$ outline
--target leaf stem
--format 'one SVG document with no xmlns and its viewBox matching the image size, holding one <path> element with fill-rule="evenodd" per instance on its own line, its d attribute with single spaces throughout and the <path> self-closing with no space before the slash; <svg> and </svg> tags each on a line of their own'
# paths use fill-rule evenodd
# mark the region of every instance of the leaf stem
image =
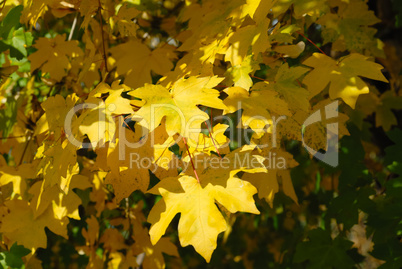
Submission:
<svg viewBox="0 0 402 269">
<path fill-rule="evenodd" d="M 194 164 L 191 154 L 189 150 L 189 148 L 187 144 L 187 142 L 185 138 L 186 137 L 183 137 L 183 141 L 186 147 L 188 154 L 190 158 L 191 164 L 193 168 L 194 173 L 198 183 L 200 183 L 200 181 L 194 165 Z"/>
<path fill-rule="evenodd" d="M 250 77 L 261 80 L 262 81 L 270 82 L 267 80 L 259 77 L 253 76 L 255 75 L 250 75 Z"/>
<path fill-rule="evenodd" d="M 220 158 L 222 159 L 222 157 L 217 147 L 214 139 L 212 133 L 213 135 L 212 128 L 210 130 L 209 125 L 207 122 L 206 125 L 208 129 L 210 136 L 210 137 L 217 152 Z"/>
<path fill-rule="evenodd" d="M 297 33 L 306 39 L 313 45 L 322 53 L 327 56 L 327 54 L 320 48 L 311 40 L 303 34 L 301 32 L 297 31 L 296 33 Z"/>
<path fill-rule="evenodd" d="M 0 14 L 2 12 L 4 8 L 7 1 L 8 0 L 4 0 L 2 3 L 2 6 L 0 10 Z"/>
</svg>

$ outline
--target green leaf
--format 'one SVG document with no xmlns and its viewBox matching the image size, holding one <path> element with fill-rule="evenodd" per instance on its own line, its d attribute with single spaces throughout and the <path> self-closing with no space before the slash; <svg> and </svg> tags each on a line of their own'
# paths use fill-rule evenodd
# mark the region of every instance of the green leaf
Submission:
<svg viewBox="0 0 402 269">
<path fill-rule="evenodd" d="M 27 51 L 25 47 L 26 46 L 30 46 L 32 43 L 33 38 L 31 33 L 29 32 L 25 33 L 22 27 L 21 27 L 13 33 L 13 37 L 11 39 L 11 44 L 9 44 L 13 47 L 10 49 L 10 53 L 11 57 L 14 57 L 20 60 L 25 56 L 26 58 L 27 54 Z"/>
<path fill-rule="evenodd" d="M 310 240 L 306 242 L 299 243 L 296 248 L 296 252 L 294 258 L 294 262 L 297 263 L 308 261 L 308 265 L 307 268 L 315 269 L 330 268 L 338 268 L 342 269 L 351 268 L 354 266 L 354 261 L 347 253 L 353 244 L 353 243 L 339 236 L 332 240 L 329 232 L 320 229 L 316 229 L 310 231 L 308 236 Z"/>
<path fill-rule="evenodd" d="M 23 6 L 19 5 L 11 9 L 8 13 L 4 19 L 1 24 L 0 32 L 0 36 L 4 39 L 9 39 L 7 38 L 14 27 L 15 29 L 19 24 L 20 19 L 22 10 L 23 10 Z"/>
<path fill-rule="evenodd" d="M 5 268 L 25 268 L 22 258 L 23 257 L 27 255 L 31 252 L 30 250 L 25 248 L 21 245 L 17 245 L 17 243 L 14 243 L 10 249 L 10 251 L 1 253 L 3 259 L 1 259 L 0 264 L 1 265 Z"/>
</svg>

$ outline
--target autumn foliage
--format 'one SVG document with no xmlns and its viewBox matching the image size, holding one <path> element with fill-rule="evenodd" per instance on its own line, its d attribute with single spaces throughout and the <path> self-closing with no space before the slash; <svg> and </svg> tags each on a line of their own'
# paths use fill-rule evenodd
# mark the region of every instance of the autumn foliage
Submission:
<svg viewBox="0 0 402 269">
<path fill-rule="evenodd" d="M 0 0 L 0 60 L 1 64 L 0 111 L 0 268 L 343 268 L 402 268 L 402 163 L 401 98 L 400 86 L 402 70 L 398 43 L 380 40 L 376 27 L 382 23 L 364 0 L 90 0 Z M 389 25 L 396 32 L 402 16 L 400 11 Z M 394 8 L 402 10 L 395 0 Z"/>
</svg>

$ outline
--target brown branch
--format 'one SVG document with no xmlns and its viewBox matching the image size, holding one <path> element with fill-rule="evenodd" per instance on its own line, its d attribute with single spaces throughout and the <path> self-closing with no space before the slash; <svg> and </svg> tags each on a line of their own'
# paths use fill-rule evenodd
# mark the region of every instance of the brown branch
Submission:
<svg viewBox="0 0 402 269">
<path fill-rule="evenodd" d="M 23 160 L 29 144 L 31 140 L 30 138 L 32 137 L 29 136 L 26 142 L 26 144 L 24 148 L 23 152 L 21 156 L 21 158 L 19 162 L 18 166 L 22 164 Z"/>
<path fill-rule="evenodd" d="M 106 73 L 110 72 L 108 71 L 106 55 L 105 41 L 104 36 L 103 29 L 103 25 L 102 10 L 102 6 L 100 0 L 98 0 L 98 11 L 100 23 L 101 28 L 101 32 L 102 44 L 103 51 L 102 55 L 105 67 L 105 68 Z"/>
</svg>

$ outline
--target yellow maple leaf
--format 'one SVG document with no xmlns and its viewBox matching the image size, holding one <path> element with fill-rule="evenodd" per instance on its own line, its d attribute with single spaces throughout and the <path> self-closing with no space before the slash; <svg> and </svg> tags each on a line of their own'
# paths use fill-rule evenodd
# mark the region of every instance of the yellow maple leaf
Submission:
<svg viewBox="0 0 402 269">
<path fill-rule="evenodd" d="M 9 210 L 9 212 L 2 220 L 2 224 L 0 231 L 4 237 L 8 238 L 12 243 L 16 242 L 20 245 L 24 245 L 24 247 L 34 250 L 40 247 L 45 249 L 47 245 L 47 239 L 45 231 L 45 227 L 49 228 L 54 233 L 62 236 L 67 239 L 67 227 L 68 219 L 61 220 L 54 218 L 53 210 L 49 207 L 42 215 L 35 219 L 33 210 L 26 201 L 20 200 L 13 200 L 5 202 L 5 204 Z"/>
<path fill-rule="evenodd" d="M 257 188 L 258 192 L 258 196 L 260 199 L 264 199 L 268 202 L 271 207 L 273 207 L 273 203 L 275 195 L 279 190 L 279 186 L 277 178 L 277 171 L 275 170 L 269 170 L 268 173 L 262 173 L 248 174 L 246 173 L 242 178 L 242 179 L 247 181 Z"/>
<path fill-rule="evenodd" d="M 145 192 L 148 188 L 150 178 L 149 171 L 150 171 L 160 178 L 177 175 L 177 167 L 169 167 L 169 162 L 175 154 L 167 149 L 174 144 L 174 140 L 168 140 L 169 137 L 165 131 L 165 127 L 163 123 L 153 131 L 145 136 L 138 127 L 135 132 L 128 128 L 122 128 L 117 134 L 115 143 L 109 143 L 107 154 L 107 166 L 110 167 L 110 172 L 105 179 L 105 184 L 112 184 L 117 202 L 120 202 L 123 198 L 127 198 L 133 191 L 138 190 Z"/>
<path fill-rule="evenodd" d="M 102 268 L 104 264 L 104 262 L 100 256 L 96 254 L 96 250 L 98 246 L 99 240 L 99 227 L 100 229 L 99 223 L 96 217 L 92 215 L 86 219 L 87 226 L 87 229 L 82 229 L 82 234 L 85 239 L 86 239 L 86 245 L 84 246 L 80 246 L 78 249 L 82 251 L 88 256 L 89 256 L 89 261 L 87 267 L 90 268 Z"/>
<path fill-rule="evenodd" d="M 314 107 L 307 112 L 301 110 L 297 110 L 292 116 L 278 122 L 276 129 L 278 138 L 286 137 L 286 139 L 292 139 L 300 141 L 304 140 L 305 144 L 317 150 L 327 148 L 327 129 L 326 122 L 322 121 L 319 121 L 313 124 L 306 126 L 303 125 L 307 118 L 315 112 L 319 110 L 323 111 L 332 101 L 328 99 L 324 99 L 316 104 Z M 337 112 L 338 116 L 337 117 L 338 126 L 339 130 L 338 133 L 339 139 L 345 135 L 350 135 L 346 127 L 346 122 L 348 121 L 349 117 L 343 113 Z M 337 108 L 332 107 L 331 110 Z"/>
<path fill-rule="evenodd" d="M 275 195 L 279 190 L 279 182 L 278 178 L 282 178 L 282 182 L 284 193 L 293 199 L 297 204 L 297 197 L 295 196 L 292 181 L 287 178 L 288 169 L 295 167 L 298 163 L 293 158 L 291 154 L 279 148 L 274 148 L 270 145 L 259 150 L 258 153 L 265 157 L 266 159 L 264 163 L 268 169 L 268 173 L 258 173 L 252 174 L 246 173 L 242 176 L 242 180 L 246 180 L 255 186 L 258 191 L 258 197 L 261 199 L 265 199 L 273 208 L 273 202 Z M 260 139 L 259 144 L 271 142 L 272 136 L 268 134 Z M 285 180 L 283 180 L 285 176 Z"/>
<path fill-rule="evenodd" d="M 110 19 L 110 25 L 112 29 L 117 29 L 123 37 L 124 36 L 136 36 L 136 32 L 139 27 L 133 20 L 134 18 L 138 16 L 141 12 L 136 9 L 133 7 L 129 7 L 128 3 L 126 2 L 120 7 L 116 15 L 111 18 Z"/>
<path fill-rule="evenodd" d="M 157 74 L 163 75 L 172 69 L 173 65 L 171 59 L 175 57 L 169 46 L 158 48 L 152 51 L 144 44 L 143 44 L 138 41 L 130 41 L 109 49 L 115 59 L 116 59 L 117 73 L 125 76 L 124 83 L 129 86 L 135 88 L 143 86 L 146 83 L 152 83 L 151 70 Z"/>
<path fill-rule="evenodd" d="M 143 227 L 141 222 L 137 221 L 133 226 L 133 238 L 135 241 L 137 243 L 132 246 L 133 254 L 138 255 L 145 252 L 145 257 L 142 264 L 143 268 L 146 269 L 160 268 L 162 269 L 166 267 L 163 255 L 162 253 L 165 253 L 169 255 L 179 257 L 179 254 L 176 246 L 172 243 L 168 237 L 164 237 L 159 240 L 155 245 L 152 244 L 148 233 L 148 229 Z"/>
<path fill-rule="evenodd" d="M 369 9 L 365 1 L 355 0 L 349 0 L 347 3 L 343 1 L 329 1 L 331 8 L 335 8 L 339 11 L 336 14 L 329 12 L 322 16 L 316 21 L 323 26 L 322 35 L 325 43 L 332 42 L 332 50 L 341 51 L 349 50 L 349 51 L 362 53 L 368 51 L 375 56 L 383 58 L 385 57 L 382 47 L 384 46 L 380 40 L 374 37 L 377 31 L 374 27 L 368 27 L 381 21 L 375 16 L 374 11 L 370 10 Z"/>
<path fill-rule="evenodd" d="M 116 143 L 109 144 L 107 156 L 107 163 L 111 170 L 105 179 L 105 183 L 113 186 L 116 202 L 119 202 L 123 199 L 128 197 L 133 191 L 138 190 L 144 192 L 147 190 L 149 183 L 149 173 L 148 169 L 153 170 L 153 165 L 151 159 L 153 156 L 153 151 L 148 142 L 147 146 L 141 142 L 141 132 L 136 133 L 129 129 L 124 128 L 123 132 L 124 136 L 120 135 L 116 138 Z M 142 159 L 146 160 L 147 162 L 142 161 Z"/>
<path fill-rule="evenodd" d="M 225 72 L 225 76 L 235 83 L 234 84 L 234 86 L 239 87 L 241 87 L 248 90 L 253 84 L 253 82 L 249 74 L 259 69 L 258 61 L 254 60 L 252 55 L 248 55 L 239 65 L 235 65 L 231 67 Z"/>
<path fill-rule="evenodd" d="M 80 219 L 78 209 L 79 206 L 82 202 L 78 195 L 72 191 L 68 191 L 76 188 L 84 190 L 85 189 L 91 187 L 87 177 L 73 173 L 78 171 L 78 163 L 76 163 L 74 172 L 68 174 L 66 180 L 68 180 L 68 186 L 63 188 L 57 185 L 52 186 L 47 188 L 43 188 L 44 182 L 37 182 L 30 188 L 29 193 L 33 195 L 30 205 L 34 210 L 34 218 L 36 218 L 42 214 L 49 206 L 53 207 L 53 210 L 55 218 L 62 220 L 65 216 L 79 220 Z"/>
<path fill-rule="evenodd" d="M 99 1 L 97 0 L 82 0 L 79 7 L 80 14 L 84 17 L 84 19 L 81 25 L 82 28 L 87 28 L 88 25 L 93 15 L 95 15 L 99 8 Z"/>
<path fill-rule="evenodd" d="M 287 116 L 291 116 L 290 108 L 290 104 L 283 99 L 279 97 L 282 95 L 272 88 L 272 84 L 266 81 L 262 81 L 264 82 L 259 82 L 255 84 L 251 89 L 250 97 L 255 99 L 259 98 L 259 100 L 265 100 L 265 105 L 267 110 L 272 114 L 283 116 L 281 115 Z"/>
<path fill-rule="evenodd" d="M 266 125 L 272 124 L 271 113 L 290 116 L 290 112 L 288 109 L 288 104 L 283 100 L 279 98 L 279 94 L 275 91 L 269 89 L 269 84 L 265 83 L 258 83 L 252 88 L 251 93 L 242 88 L 238 87 L 234 87 L 225 89 L 224 92 L 228 94 L 228 97 L 224 99 L 224 103 L 227 107 L 223 113 L 232 113 L 242 108 L 242 123 L 244 127 L 249 127 L 257 133 L 263 134 L 265 133 Z"/>
<path fill-rule="evenodd" d="M 124 98 L 122 97 L 122 93 L 125 93 L 131 90 L 131 88 L 123 84 L 119 84 L 119 81 L 114 81 L 111 86 L 103 82 L 99 83 L 95 89 L 90 92 L 89 97 L 100 97 L 104 94 L 109 94 L 104 102 L 105 102 L 105 106 L 110 113 L 115 115 L 126 114 L 132 114 L 133 110 L 130 104 L 130 99 Z"/>
<path fill-rule="evenodd" d="M 311 93 L 310 97 L 314 96 L 322 91 L 330 82 L 329 93 L 331 99 L 342 98 L 344 102 L 354 109 L 355 107 L 356 101 L 359 95 L 370 92 L 367 85 L 360 77 L 360 76 L 379 81 L 388 82 L 388 81 L 381 72 L 382 66 L 374 62 L 368 61 L 369 57 L 360 54 L 354 53 L 344 57 L 337 61 L 323 54 L 318 53 L 314 53 L 311 57 L 304 61 L 303 64 L 315 68 L 307 74 L 303 81 Z"/>
<path fill-rule="evenodd" d="M 242 5 L 242 16 L 240 17 L 244 17 L 248 15 L 257 23 L 259 23 L 267 14 L 274 4 L 276 4 L 277 0 L 246 0 L 246 5 L 245 3 L 243 7 Z"/>
<path fill-rule="evenodd" d="M 106 178 L 107 172 L 99 171 L 91 174 L 92 184 L 92 190 L 90 194 L 90 200 L 94 202 L 95 202 L 95 206 L 94 206 L 97 212 L 96 216 L 99 217 L 100 215 L 103 211 L 106 206 L 107 194 L 107 190 L 104 181 L 105 176 Z M 102 158 L 106 159 L 106 155 Z"/>
<path fill-rule="evenodd" d="M 225 132 L 229 126 L 229 125 L 217 123 L 213 128 L 207 127 L 208 131 L 208 134 L 200 133 L 199 136 L 198 141 L 192 141 L 190 138 L 186 141 L 189 147 L 190 154 L 195 154 L 202 153 L 211 154 L 212 151 L 217 153 L 217 150 L 221 154 L 228 154 L 230 150 L 229 146 L 229 142 L 230 142 L 228 137 L 224 135 Z M 188 154 L 183 143 L 179 141 L 178 145 L 183 149 L 182 159 L 189 155 Z"/>
<path fill-rule="evenodd" d="M 294 15 L 296 18 L 300 18 L 306 15 L 313 16 L 318 16 L 329 9 L 328 5 L 326 0 L 278 0 L 272 9 L 275 18 L 280 16 L 279 15 L 285 12 L 292 4 L 293 6 Z"/>
<path fill-rule="evenodd" d="M 224 99 L 224 104 L 228 107 L 224 111 L 225 114 L 232 113 L 242 108 L 242 122 L 243 126 L 248 127 L 258 132 L 264 129 L 266 125 L 271 124 L 271 116 L 267 109 L 267 101 L 270 101 L 264 99 L 257 95 L 251 96 L 248 91 L 240 87 L 232 87 L 224 90 L 224 92 L 228 94 L 228 97 Z"/>
<path fill-rule="evenodd" d="M 288 45 L 276 46 L 273 50 L 279 53 L 284 55 L 283 57 L 297 58 L 304 50 L 305 48 L 305 43 L 302 41 L 300 41 L 300 42 L 294 45 Z"/>
<path fill-rule="evenodd" d="M 195 142 L 198 138 L 201 123 L 209 119 L 208 115 L 196 106 L 201 105 L 224 110 L 225 106 L 219 98 L 219 91 L 211 89 L 223 80 L 223 78 L 213 77 L 206 77 L 202 78 L 190 77 L 191 78 L 178 80 L 169 90 L 160 85 L 152 85 L 148 84 L 144 87 L 134 90 L 128 94 L 141 99 L 146 102 L 135 114 L 135 119 L 138 119 L 140 125 L 146 128 L 151 132 L 158 126 L 163 118 L 166 117 L 166 130 L 169 136 L 173 136 L 177 133 L 185 137 L 191 136 Z"/>
<path fill-rule="evenodd" d="M 124 238 L 122 234 L 116 229 L 112 228 L 105 230 L 99 240 L 99 244 L 103 243 L 105 249 L 111 252 L 114 252 L 118 250 L 124 249 L 127 247 L 124 242 Z"/>
<path fill-rule="evenodd" d="M 43 144 L 39 149 L 37 154 L 37 158 L 42 157 L 37 169 L 38 169 L 37 175 L 43 174 L 44 180 L 43 189 L 57 185 L 61 186 L 62 178 L 68 176 L 69 171 L 73 169 L 74 165 L 76 164 L 76 160 L 77 156 L 76 151 L 77 148 L 66 140 L 61 143 L 56 143 L 53 145 L 49 145 Z"/>
<path fill-rule="evenodd" d="M 107 106 L 105 102 L 101 99 L 90 97 L 86 101 L 82 108 L 87 108 L 77 119 L 72 121 L 70 132 L 66 133 L 71 143 L 73 140 L 75 146 L 79 147 L 81 142 L 77 139 L 82 139 L 86 134 L 91 142 L 91 146 L 94 148 L 98 146 L 103 146 L 104 144 L 112 139 L 116 131 L 116 124 L 112 114 L 117 108 L 119 103 Z M 120 101 L 126 102 L 121 97 Z M 74 137 L 70 136 L 74 134 Z"/>
<path fill-rule="evenodd" d="M 225 56 L 225 61 L 230 61 L 232 65 L 236 65 L 240 64 L 246 58 L 249 53 L 249 49 L 253 54 L 255 58 L 261 53 L 265 52 L 270 46 L 268 37 L 268 33 L 267 33 L 270 21 L 267 17 L 261 23 L 254 25 L 248 25 L 237 30 L 231 37 L 229 42 L 231 45 L 228 50 Z"/>
<path fill-rule="evenodd" d="M 34 26 L 36 25 L 38 19 L 43 16 L 48 9 L 47 5 L 51 2 L 48 0 L 28 0 L 26 4 L 26 6 L 23 10 L 21 18 L 24 23 Z"/>
<path fill-rule="evenodd" d="M 32 54 L 28 56 L 28 59 L 31 63 L 31 73 L 35 70 L 40 68 L 43 73 L 49 73 L 51 78 L 59 82 L 67 73 L 65 72 L 71 69 L 71 59 L 79 56 L 82 54 L 82 50 L 78 46 L 78 42 L 74 40 L 70 41 L 65 41 L 66 35 L 58 35 L 54 38 L 39 38 L 33 46 L 38 50 Z"/>
<path fill-rule="evenodd" d="M 376 127 L 382 127 L 385 131 L 389 131 L 393 125 L 397 125 L 398 122 L 396 117 L 392 110 L 395 109 L 395 110 L 402 109 L 402 96 L 397 96 L 391 91 L 387 91 L 382 94 L 378 97 L 379 93 L 372 91 L 367 95 L 363 96 L 359 98 L 356 107 L 356 111 L 369 115 L 375 112 Z"/>
<path fill-rule="evenodd" d="M 35 169 L 37 164 L 36 162 L 25 164 L 19 165 L 21 166 L 15 167 L 7 166 L 6 164 L 2 165 L 0 159 L 0 186 L 4 186 L 12 182 L 13 188 L 13 192 L 22 196 L 24 195 L 27 188 L 27 179 L 36 178 L 36 173 Z M 5 162 L 2 155 L 0 158 Z"/>
<path fill-rule="evenodd" d="M 304 111 L 308 111 L 310 107 L 309 100 L 309 93 L 306 89 L 301 87 L 296 81 L 303 75 L 308 72 L 308 68 L 300 66 L 294 67 L 289 67 L 287 63 L 280 66 L 278 71 L 275 77 L 275 83 L 268 84 L 266 87 L 279 93 L 284 99 L 288 104 L 289 108 L 296 109 L 300 109 Z"/>
<path fill-rule="evenodd" d="M 85 238 L 89 246 L 93 246 L 96 245 L 99 239 L 99 224 L 95 216 L 91 215 L 93 216 L 88 217 L 86 221 L 87 225 L 87 230 L 83 229 L 82 232 L 83 237 Z"/>
<path fill-rule="evenodd" d="M 68 112 L 72 109 L 79 98 L 74 94 L 68 96 L 65 100 L 61 95 L 58 94 L 45 100 L 41 105 L 43 109 L 47 112 L 41 117 L 39 126 L 43 125 L 42 121 L 47 121 L 49 130 L 54 132 L 57 140 L 61 136 L 61 132 L 64 128 L 64 121 Z M 39 133 L 43 132 L 45 128 L 40 128 L 35 132 Z"/>
<path fill-rule="evenodd" d="M 250 151 L 243 151 L 239 149 L 221 159 L 210 159 L 203 162 L 205 169 L 199 168 L 196 176 L 191 170 L 178 177 L 165 178 L 148 192 L 162 195 L 163 199 L 153 207 L 148 217 L 148 221 L 152 224 L 150 231 L 152 245 L 156 244 L 159 240 L 176 214 L 181 213 L 178 230 L 182 247 L 191 245 L 209 262 L 213 251 L 216 247 L 216 242 L 218 234 L 226 230 L 227 225 L 225 220 L 215 203 L 219 203 L 232 213 L 239 211 L 260 214 L 254 203 L 253 196 L 257 191 L 251 184 L 236 177 L 239 170 L 252 173 L 266 171 L 260 160 L 254 155 L 250 156 Z M 243 161 L 248 156 L 256 166 L 250 167 L 250 163 L 236 163 L 237 158 Z M 197 158 L 204 158 L 203 154 L 198 154 Z"/>
<path fill-rule="evenodd" d="M 92 86 L 94 82 L 100 80 L 100 76 L 98 70 L 103 62 L 102 63 L 103 58 L 101 54 L 95 46 L 91 39 L 91 35 L 87 29 L 82 38 L 83 42 L 85 42 L 85 55 L 81 67 L 80 65 L 81 70 L 78 77 L 78 81 L 82 81 L 88 88 Z M 96 40 L 98 37 L 95 36 L 94 39 Z M 94 35 L 98 32 L 96 31 Z"/>
<path fill-rule="evenodd" d="M 187 54 L 177 62 L 174 70 L 169 72 L 163 77 L 157 83 L 169 88 L 173 85 L 172 84 L 180 79 L 187 77 L 195 76 L 200 77 L 214 76 L 213 68 L 213 64 L 208 61 L 201 63 L 202 51 L 195 53 L 189 53 Z"/>
<path fill-rule="evenodd" d="M 199 48 L 212 43 L 225 45 L 227 40 L 226 35 L 231 32 L 230 28 L 232 20 L 239 17 L 239 15 L 244 17 L 245 14 L 241 14 L 238 8 L 244 4 L 244 0 L 221 0 L 217 1 L 209 1 L 200 5 L 190 5 L 183 11 L 183 15 L 178 18 L 183 22 L 189 20 L 188 25 L 188 31 L 186 31 L 186 37 L 182 40 L 183 44 L 177 49 L 181 51 L 187 51 L 198 50 Z"/>
</svg>

